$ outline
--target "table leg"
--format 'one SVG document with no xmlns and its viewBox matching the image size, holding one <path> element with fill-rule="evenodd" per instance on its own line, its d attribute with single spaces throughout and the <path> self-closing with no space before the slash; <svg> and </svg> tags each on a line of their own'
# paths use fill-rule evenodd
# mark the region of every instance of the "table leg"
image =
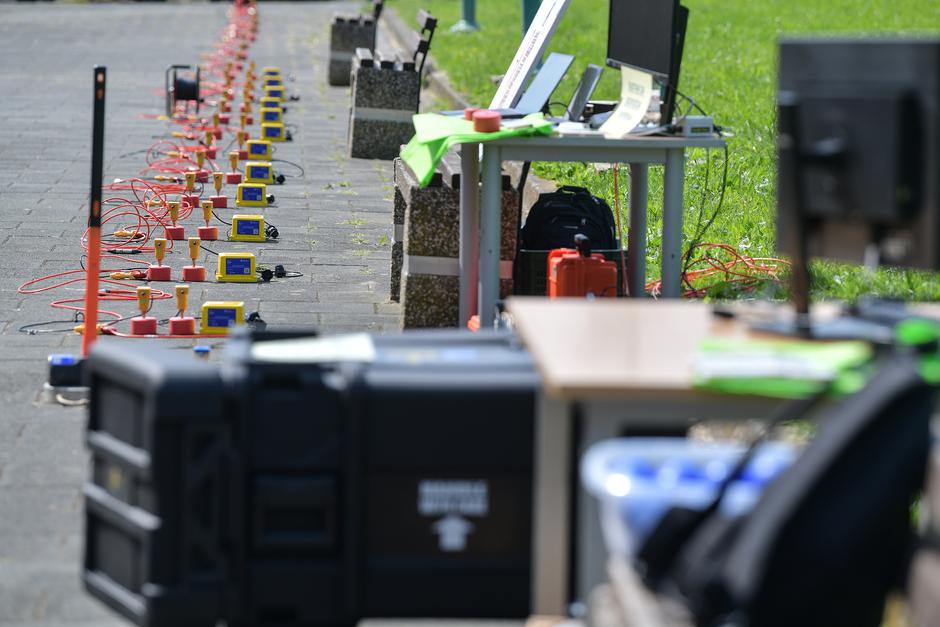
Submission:
<svg viewBox="0 0 940 627">
<path fill-rule="evenodd" d="M 479 260 L 479 144 L 462 144 L 461 149 L 461 172 L 459 225 L 460 230 L 459 253 L 459 308 L 458 327 L 465 328 L 472 315 L 477 312 L 477 292 Z"/>
<path fill-rule="evenodd" d="M 667 149 L 664 180 L 664 197 L 662 243 L 662 296 L 666 298 L 679 298 L 681 290 L 682 255 L 681 250 L 683 214 L 684 162 L 685 158 L 684 149 Z"/>
<path fill-rule="evenodd" d="M 648 164 L 630 164 L 630 190 L 629 223 L 627 260 L 628 286 L 631 298 L 645 298 L 647 240 L 646 238 L 648 203 Z"/>
<path fill-rule="evenodd" d="M 536 418 L 533 490 L 532 594 L 531 613 L 535 615 L 562 616 L 567 614 L 568 596 L 571 567 L 569 562 L 571 537 L 569 522 L 572 500 L 569 484 L 572 460 L 570 408 L 566 402 L 549 398 L 544 394 L 539 396 Z"/>
<path fill-rule="evenodd" d="M 480 329 L 493 329 L 494 313 L 499 294 L 499 275 L 501 232 L 501 182 L 502 184 L 500 148 L 497 146 L 483 144 L 480 227 L 479 304 L 478 313 L 480 317 Z"/>
</svg>

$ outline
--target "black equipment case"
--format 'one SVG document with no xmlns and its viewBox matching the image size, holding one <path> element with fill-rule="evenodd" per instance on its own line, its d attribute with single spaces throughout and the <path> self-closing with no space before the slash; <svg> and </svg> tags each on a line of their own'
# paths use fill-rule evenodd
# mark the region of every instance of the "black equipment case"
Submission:
<svg viewBox="0 0 940 627">
<path fill-rule="evenodd" d="M 529 614 L 533 423 L 537 377 L 529 358 L 509 334 L 436 331 L 386 337 L 362 335 L 318 339 L 307 334 L 247 334 L 232 340 L 221 367 L 194 360 L 189 354 L 150 345 L 99 341 L 89 360 L 92 389 L 88 435 L 95 470 L 87 487 L 85 581 L 90 592 L 140 625 L 213 625 L 219 620 L 235 625 L 350 625 L 365 617 L 523 617 Z"/>
</svg>

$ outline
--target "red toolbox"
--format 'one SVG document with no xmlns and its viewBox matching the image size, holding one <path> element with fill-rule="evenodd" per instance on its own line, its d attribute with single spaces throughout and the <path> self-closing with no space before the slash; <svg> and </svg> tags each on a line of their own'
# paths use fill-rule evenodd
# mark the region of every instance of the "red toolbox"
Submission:
<svg viewBox="0 0 940 627">
<path fill-rule="evenodd" d="M 547 262 L 547 272 L 549 279 L 548 294 L 550 298 L 565 297 L 584 297 L 590 295 L 597 297 L 616 297 L 618 276 L 616 264 L 606 260 L 602 254 L 591 253 L 590 240 L 584 235 L 578 234 L 574 237 L 576 249 L 554 249 L 549 254 Z"/>
</svg>

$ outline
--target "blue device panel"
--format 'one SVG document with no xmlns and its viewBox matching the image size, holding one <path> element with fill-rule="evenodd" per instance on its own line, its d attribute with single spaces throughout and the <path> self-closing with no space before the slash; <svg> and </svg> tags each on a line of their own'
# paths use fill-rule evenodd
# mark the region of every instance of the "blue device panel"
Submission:
<svg viewBox="0 0 940 627">
<path fill-rule="evenodd" d="M 271 89 L 273 90 L 268 90 L 267 94 L 271 97 L 280 98 L 283 96 L 283 91 L 278 89 Z"/>
<path fill-rule="evenodd" d="M 262 191 L 262 187 L 242 187 L 242 194 L 244 201 L 259 201 L 263 200 Z"/>
<path fill-rule="evenodd" d="M 277 122 L 279 117 L 278 112 L 274 111 L 266 111 L 264 114 L 265 121 Z"/>
<path fill-rule="evenodd" d="M 251 261 L 247 258 L 226 258 L 226 274 L 233 275 L 249 275 L 251 268 Z"/>
<path fill-rule="evenodd" d="M 241 219 L 237 221 L 236 233 L 240 235 L 260 235 L 260 225 L 258 220 L 245 220 Z"/>
<path fill-rule="evenodd" d="M 271 137 L 279 137 L 280 135 L 280 129 L 277 127 L 269 127 L 265 129 L 266 131 L 266 136 Z"/>
<path fill-rule="evenodd" d="M 265 86 L 278 86 L 282 85 L 281 78 L 271 77 L 265 80 Z"/>
<path fill-rule="evenodd" d="M 257 179 L 266 179 L 270 178 L 270 169 L 266 166 L 252 166 L 251 169 L 250 178 Z"/>
<path fill-rule="evenodd" d="M 263 144 L 250 144 L 251 154 L 258 155 L 265 155 L 267 152 L 267 147 Z"/>
<path fill-rule="evenodd" d="M 208 308 L 208 320 L 207 325 L 211 327 L 227 327 L 235 325 L 236 315 L 236 310 L 232 308 Z"/>
</svg>

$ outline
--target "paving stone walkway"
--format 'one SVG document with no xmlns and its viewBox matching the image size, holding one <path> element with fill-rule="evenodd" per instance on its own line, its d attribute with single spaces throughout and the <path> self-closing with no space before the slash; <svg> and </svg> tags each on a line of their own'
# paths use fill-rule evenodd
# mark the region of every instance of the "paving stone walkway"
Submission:
<svg viewBox="0 0 940 627">
<path fill-rule="evenodd" d="M 86 411 L 38 401 L 46 371 L 45 358 L 51 352 L 78 352 L 79 337 L 71 333 L 26 335 L 17 331 L 24 324 L 69 318 L 67 313 L 49 308 L 50 300 L 82 296 L 81 284 L 43 295 L 17 295 L 17 287 L 28 279 L 79 267 L 80 239 L 87 218 L 92 102 L 92 66 L 97 63 L 108 67 L 105 180 L 134 176 L 145 164 L 141 151 L 167 131 L 163 123 L 138 118 L 141 112 L 159 112 L 163 99 L 154 91 L 161 86 L 166 64 L 197 62 L 225 23 L 226 3 L 141 5 L 0 4 L 0 209 L 0 625 L 108 626 L 126 624 L 82 591 L 79 578 L 82 487 L 88 467 L 82 438 Z M 247 311 L 258 311 L 269 324 L 316 325 L 325 331 L 386 330 L 397 328 L 398 306 L 387 302 L 392 199 L 391 164 L 345 158 L 348 88 L 328 88 L 325 79 L 329 21 L 333 11 L 359 8 L 354 2 L 262 4 L 260 36 L 250 53 L 259 66 L 277 65 L 297 79 L 289 86 L 302 100 L 288 104 L 287 122 L 294 125 L 295 142 L 278 145 L 276 157 L 299 163 L 305 173 L 272 190 L 278 201 L 264 215 L 280 229 L 280 243 L 260 246 L 215 243 L 214 249 L 256 251 L 260 263 L 301 271 L 304 277 L 254 286 L 205 284 L 193 289 L 190 301 L 244 299 Z M 156 305 L 158 318 L 172 315 L 172 300 Z M 126 315 L 133 311 L 132 303 L 118 303 L 113 309 Z M 175 254 L 169 262 L 177 268 L 185 263 L 185 255 Z M 215 260 L 207 258 L 204 263 L 212 274 Z"/>
</svg>

